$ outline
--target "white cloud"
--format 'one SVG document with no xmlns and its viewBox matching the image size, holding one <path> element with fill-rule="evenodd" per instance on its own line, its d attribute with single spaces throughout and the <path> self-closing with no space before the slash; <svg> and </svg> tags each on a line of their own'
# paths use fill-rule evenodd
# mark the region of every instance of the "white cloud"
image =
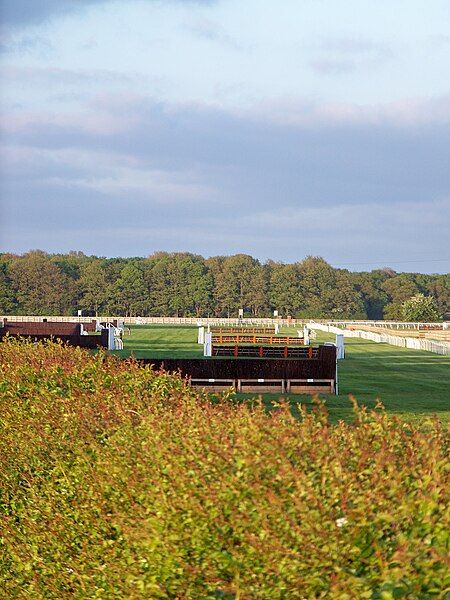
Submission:
<svg viewBox="0 0 450 600">
<path fill-rule="evenodd" d="M 298 97 L 289 97 L 279 98 L 263 101 L 249 109 L 235 111 L 243 117 L 258 120 L 268 120 L 275 123 L 293 126 L 306 127 L 345 125 L 361 125 L 365 126 L 388 125 L 396 127 L 417 126 L 450 122 L 450 95 L 433 98 L 413 98 L 391 103 L 358 105 L 350 102 L 344 103 L 321 102 Z"/>
</svg>

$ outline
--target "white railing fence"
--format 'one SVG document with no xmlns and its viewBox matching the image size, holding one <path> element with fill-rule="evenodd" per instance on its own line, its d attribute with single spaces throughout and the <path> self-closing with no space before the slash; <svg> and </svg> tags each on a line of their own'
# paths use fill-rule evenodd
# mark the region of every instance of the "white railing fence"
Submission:
<svg viewBox="0 0 450 600">
<path fill-rule="evenodd" d="M 326 322 L 339 326 L 345 327 L 349 325 L 357 326 L 357 325 L 401 330 L 405 329 L 428 330 L 445 330 L 450 329 L 450 321 L 438 322 L 405 322 L 374 320 L 376 321 L 362 320 L 335 320 L 331 321 L 329 320 Z"/>
<path fill-rule="evenodd" d="M 45 319 L 49 322 L 87 322 L 95 319 L 104 322 L 109 322 L 118 319 L 126 324 L 144 324 L 167 325 L 192 325 L 197 326 L 201 325 L 228 326 L 240 325 L 249 326 L 273 326 L 278 323 L 281 326 L 290 326 L 294 327 L 302 325 L 306 320 L 297 319 L 275 318 L 245 318 L 241 319 L 235 318 L 193 317 L 128 317 L 105 315 L 100 315 L 96 317 L 60 316 L 41 316 L 29 315 L 25 316 L 21 315 L 15 316 L 10 315 L 0 316 L 0 321 L 6 320 L 14 322 L 41 322 Z"/>
<path fill-rule="evenodd" d="M 344 337 L 366 339 L 378 343 L 386 343 L 394 346 L 426 351 L 446 356 L 450 356 L 450 342 L 438 342 L 431 340 L 419 338 L 412 338 L 403 336 L 399 336 L 383 333 L 377 333 L 369 331 L 353 330 L 337 327 L 334 325 L 319 323 L 311 321 L 307 325 L 309 328 L 333 334 L 343 333 Z"/>
</svg>

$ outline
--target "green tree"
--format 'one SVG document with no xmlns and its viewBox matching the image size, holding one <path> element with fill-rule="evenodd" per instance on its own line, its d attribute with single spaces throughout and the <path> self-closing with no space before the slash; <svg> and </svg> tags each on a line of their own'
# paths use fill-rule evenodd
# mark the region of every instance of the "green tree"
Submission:
<svg viewBox="0 0 450 600">
<path fill-rule="evenodd" d="M 382 287 L 388 297 L 388 303 L 383 310 L 384 318 L 388 319 L 397 320 L 402 319 L 402 303 L 409 299 L 415 294 L 419 293 L 420 290 L 411 274 L 400 274 L 386 280 Z"/>
<path fill-rule="evenodd" d="M 202 258 L 188 253 L 177 253 L 169 256 L 168 269 L 169 283 L 171 290 L 169 305 L 172 314 L 186 316 L 199 316 L 203 313 L 209 312 L 211 305 L 213 281 L 211 274 L 207 271 Z"/>
<path fill-rule="evenodd" d="M 335 269 L 322 258 L 309 256 L 298 265 L 301 278 L 301 286 L 300 290 L 305 299 L 305 308 L 302 314 L 307 317 L 339 319 L 350 318 L 363 318 L 365 314 L 364 307 L 361 296 L 353 285 L 350 275 L 347 271 Z"/>
<path fill-rule="evenodd" d="M 279 311 L 280 316 L 295 315 L 304 307 L 304 299 L 301 292 L 301 278 L 297 264 L 286 264 L 269 261 L 267 267 L 269 274 L 269 299 L 272 312 L 274 309 Z"/>
<path fill-rule="evenodd" d="M 146 267 L 144 271 L 144 275 L 149 291 L 149 315 L 154 316 L 171 315 L 171 288 L 169 270 L 169 266 L 170 258 L 168 253 L 162 252 L 158 252 L 150 256 L 146 261 Z"/>
<path fill-rule="evenodd" d="M 425 294 L 430 294 L 435 298 L 439 313 L 446 316 L 450 311 L 450 274 L 444 274 L 442 275 L 438 275 L 430 276 L 427 282 Z"/>
<path fill-rule="evenodd" d="M 0 263 L 0 315 L 11 315 L 15 314 L 17 307 L 17 303 L 13 291 L 10 278 L 9 277 L 6 263 Z"/>
<path fill-rule="evenodd" d="M 149 303 L 148 298 L 148 288 L 145 281 L 143 271 L 136 263 L 132 262 L 124 266 L 117 281 L 111 285 L 110 290 L 111 294 L 110 307 L 114 313 L 117 311 L 124 316 L 130 316 L 145 315 L 148 310 Z"/>
<path fill-rule="evenodd" d="M 367 318 L 377 320 L 382 319 L 385 306 L 388 304 L 388 296 L 386 292 L 383 288 L 384 283 L 391 275 L 384 270 L 375 270 L 370 272 L 350 273 L 351 279 L 356 290 L 361 296 Z"/>
<path fill-rule="evenodd" d="M 208 314 L 212 309 L 212 300 L 213 278 L 204 261 L 203 257 L 188 253 L 174 253 L 158 252 L 149 257 L 146 262 L 146 280 L 150 290 L 151 304 L 150 312 L 154 315 L 197 316 Z"/>
<path fill-rule="evenodd" d="M 62 272 L 47 253 L 37 250 L 17 258 L 11 262 L 10 271 L 11 282 L 18 302 L 20 311 L 24 314 L 48 315 L 69 314 L 73 311 L 74 299 L 74 283 L 69 276 Z"/>
<path fill-rule="evenodd" d="M 433 297 L 419 293 L 402 303 L 402 317 L 404 321 L 415 322 L 433 322 L 441 320 L 442 316 L 440 315 L 436 301 Z"/>
<path fill-rule="evenodd" d="M 242 308 L 253 315 L 266 314 L 268 310 L 268 303 L 267 289 L 268 285 L 266 272 L 263 266 L 255 259 L 248 255 L 238 254 L 230 257 L 222 257 L 216 262 L 216 266 L 221 266 L 214 272 L 214 297 L 218 305 L 219 313 L 224 316 L 237 316 L 238 310 Z"/>
<path fill-rule="evenodd" d="M 101 261 L 96 259 L 92 261 L 84 264 L 80 268 L 81 273 L 78 281 L 79 295 L 78 305 L 82 309 L 95 311 L 96 316 L 106 308 L 108 301 L 108 295 L 111 288 L 108 282 L 105 271 Z"/>
</svg>

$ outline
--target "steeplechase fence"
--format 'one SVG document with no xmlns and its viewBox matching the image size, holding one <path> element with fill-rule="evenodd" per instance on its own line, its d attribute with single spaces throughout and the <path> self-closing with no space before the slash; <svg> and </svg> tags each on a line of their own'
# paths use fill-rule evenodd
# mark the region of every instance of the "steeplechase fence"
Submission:
<svg viewBox="0 0 450 600">
<path fill-rule="evenodd" d="M 304 357 L 290 358 L 231 358 L 159 359 L 148 358 L 138 360 L 141 365 L 152 365 L 156 370 L 163 369 L 169 372 L 176 372 L 189 379 L 191 385 L 203 388 L 211 392 L 221 391 L 232 388 L 239 392 L 261 393 L 265 392 L 280 393 L 306 393 L 313 394 L 317 393 L 338 394 L 337 381 L 336 348 L 333 344 L 329 346 L 320 346 L 313 358 Z"/>
<path fill-rule="evenodd" d="M 235 334 L 212 333 L 211 339 L 213 344 L 248 344 L 271 345 L 282 345 L 286 346 L 297 345 L 304 345 L 304 337 L 265 335 L 239 333 Z"/>
<path fill-rule="evenodd" d="M 319 355 L 319 348 L 296 346 L 275 346 L 241 345 L 216 345 L 212 344 L 211 355 L 214 356 L 240 357 L 279 358 L 286 358 L 316 359 Z"/>
<path fill-rule="evenodd" d="M 47 340 L 58 340 L 71 346 L 75 346 L 90 349 L 94 349 L 99 347 L 108 348 L 109 336 L 109 329 L 103 329 L 97 334 L 93 333 L 95 330 L 90 323 L 85 323 L 86 327 L 85 330 L 82 323 L 52 322 L 16 322 L 4 320 L 3 325 L 0 329 L 0 341 L 7 337 L 20 337 L 36 342 Z M 83 334 L 83 330 L 87 332 Z"/>
<path fill-rule="evenodd" d="M 208 329 L 213 335 L 228 334 L 235 334 L 248 335 L 252 334 L 269 335 L 275 335 L 277 332 L 275 327 L 254 327 L 250 326 L 236 327 L 224 327 L 212 326 Z"/>
</svg>

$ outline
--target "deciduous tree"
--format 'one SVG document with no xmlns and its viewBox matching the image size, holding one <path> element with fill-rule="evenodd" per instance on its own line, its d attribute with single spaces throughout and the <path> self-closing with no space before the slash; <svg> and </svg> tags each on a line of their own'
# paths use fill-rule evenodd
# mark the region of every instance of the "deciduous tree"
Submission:
<svg viewBox="0 0 450 600">
<path fill-rule="evenodd" d="M 442 317 L 439 313 L 436 301 L 430 296 L 426 296 L 423 294 L 419 293 L 407 300 L 402 305 L 402 317 L 404 321 L 415 322 L 430 322 L 439 321 Z"/>
</svg>

